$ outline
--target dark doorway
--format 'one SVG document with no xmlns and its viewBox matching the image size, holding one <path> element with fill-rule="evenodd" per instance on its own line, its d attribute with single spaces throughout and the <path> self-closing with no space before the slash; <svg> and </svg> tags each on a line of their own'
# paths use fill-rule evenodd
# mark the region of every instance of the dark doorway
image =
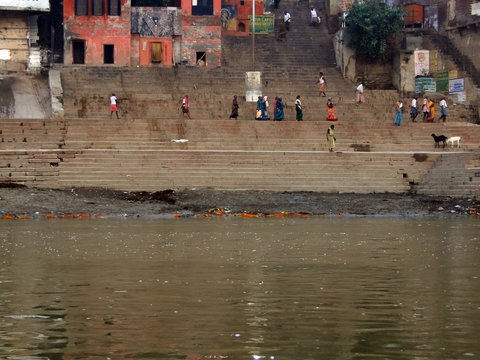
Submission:
<svg viewBox="0 0 480 360">
<path fill-rule="evenodd" d="M 213 0 L 197 0 L 197 5 L 194 7 L 192 2 L 192 15 L 213 15 Z"/>
<path fill-rule="evenodd" d="M 104 48 L 104 64 L 114 64 L 114 45 L 106 45 L 105 43 Z"/>
<path fill-rule="evenodd" d="M 85 41 L 83 40 L 72 40 L 73 58 L 73 64 L 84 64 L 85 62 Z"/>
</svg>

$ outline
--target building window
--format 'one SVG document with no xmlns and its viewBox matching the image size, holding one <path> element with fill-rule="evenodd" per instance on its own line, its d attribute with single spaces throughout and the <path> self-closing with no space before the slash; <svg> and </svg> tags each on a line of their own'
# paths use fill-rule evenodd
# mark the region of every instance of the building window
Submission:
<svg viewBox="0 0 480 360">
<path fill-rule="evenodd" d="M 105 44 L 104 47 L 104 64 L 114 64 L 114 45 L 110 45 Z"/>
<path fill-rule="evenodd" d="M 196 54 L 196 65 L 203 66 L 207 65 L 206 64 L 206 53 L 202 51 L 197 51 Z"/>
<path fill-rule="evenodd" d="M 197 1 L 192 1 L 192 15 L 213 15 L 213 0 L 195 0 Z"/>
<path fill-rule="evenodd" d="M 88 0 L 75 0 L 75 15 L 78 16 L 87 16 L 88 14 Z"/>
<path fill-rule="evenodd" d="M 72 40 L 72 46 L 73 64 L 85 64 L 85 41 L 83 40 Z"/>
<path fill-rule="evenodd" d="M 75 0 L 75 16 L 86 16 L 90 15 L 95 16 L 103 16 L 105 12 L 104 5 L 104 0 Z M 121 15 L 121 5 L 120 0 L 107 0 L 107 11 L 108 15 L 115 16 Z"/>
<path fill-rule="evenodd" d="M 115 16 L 120 16 L 121 14 L 121 9 L 120 0 L 108 0 L 108 15 Z"/>
<path fill-rule="evenodd" d="M 92 15 L 95 16 L 102 16 L 104 12 L 103 11 L 103 0 L 93 0 L 92 3 Z"/>
</svg>

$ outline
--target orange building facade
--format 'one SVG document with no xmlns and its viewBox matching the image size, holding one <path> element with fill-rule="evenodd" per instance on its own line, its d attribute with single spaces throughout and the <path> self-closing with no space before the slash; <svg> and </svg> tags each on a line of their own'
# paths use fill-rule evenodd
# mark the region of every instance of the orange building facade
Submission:
<svg viewBox="0 0 480 360">
<path fill-rule="evenodd" d="M 92 66 L 110 65 L 119 66 L 171 66 L 177 64 L 215 66 L 221 66 L 221 45 L 222 27 L 221 23 L 222 7 L 221 0 L 181 0 L 181 7 L 137 7 L 131 5 L 131 0 L 64 0 L 64 63 L 68 65 L 81 64 Z"/>
</svg>

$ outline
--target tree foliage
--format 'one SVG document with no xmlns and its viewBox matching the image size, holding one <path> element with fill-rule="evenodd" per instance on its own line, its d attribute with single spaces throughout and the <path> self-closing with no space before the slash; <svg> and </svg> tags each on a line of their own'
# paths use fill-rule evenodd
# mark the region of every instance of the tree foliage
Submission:
<svg viewBox="0 0 480 360">
<path fill-rule="evenodd" d="M 377 0 L 368 0 L 361 3 L 356 1 L 351 5 L 348 15 L 345 20 L 348 37 L 348 46 L 355 49 L 369 61 L 374 62 L 381 58 L 386 54 L 387 48 L 387 40 L 394 34 L 400 31 L 403 25 L 403 19 L 405 12 L 401 9 L 392 9 L 386 4 Z"/>
</svg>

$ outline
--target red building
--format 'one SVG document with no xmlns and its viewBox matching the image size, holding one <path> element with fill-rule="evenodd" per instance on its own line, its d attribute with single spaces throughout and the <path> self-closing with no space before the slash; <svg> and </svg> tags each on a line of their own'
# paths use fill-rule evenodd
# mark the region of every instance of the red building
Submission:
<svg viewBox="0 0 480 360">
<path fill-rule="evenodd" d="M 244 1 L 246 0 L 222 0 L 222 29 L 230 35 L 248 35 L 249 31 L 250 21 L 249 17 L 252 16 L 253 8 L 252 10 L 253 0 Z M 255 15 L 263 15 L 264 11 L 264 0 L 255 0 Z"/>
<path fill-rule="evenodd" d="M 122 66 L 171 66 L 176 63 L 192 64 L 204 64 L 208 66 L 221 66 L 221 0 L 181 0 L 181 7 L 150 7 L 132 6 L 132 0 L 64 0 L 64 64 L 82 64 L 94 66 L 108 64 Z"/>
</svg>

